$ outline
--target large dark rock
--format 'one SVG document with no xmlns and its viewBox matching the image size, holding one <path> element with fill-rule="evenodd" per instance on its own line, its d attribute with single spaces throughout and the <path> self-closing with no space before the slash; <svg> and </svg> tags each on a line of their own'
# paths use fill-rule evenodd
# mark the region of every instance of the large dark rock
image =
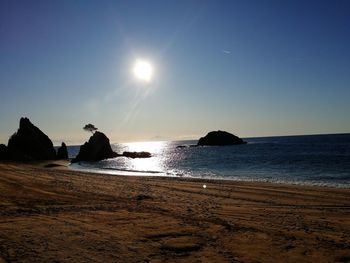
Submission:
<svg viewBox="0 0 350 263">
<path fill-rule="evenodd" d="M 0 160 L 8 160 L 9 158 L 7 146 L 3 144 L 0 144 Z"/>
<path fill-rule="evenodd" d="M 72 163 L 82 161 L 99 161 L 105 159 L 116 157 L 117 155 L 114 151 L 113 153 L 108 137 L 104 134 L 100 132 L 95 132 L 90 138 L 88 142 L 84 142 L 86 143 L 80 147 L 80 149 L 79 153 L 72 161 Z"/>
<path fill-rule="evenodd" d="M 9 156 L 11 160 L 23 161 L 36 160 L 52 160 L 56 158 L 56 152 L 51 141 L 48 136 L 44 134 L 41 130 L 32 124 L 28 118 L 21 118 L 19 128 L 17 132 L 11 136 L 8 142 L 8 148 Z"/>
<path fill-rule="evenodd" d="M 58 148 L 57 153 L 57 159 L 61 160 L 65 159 L 68 159 L 68 153 L 66 145 L 64 142 L 62 142 L 61 147 Z"/>
<path fill-rule="evenodd" d="M 210 132 L 204 137 L 200 138 L 197 144 L 198 145 L 221 146 L 226 145 L 234 145 L 245 144 L 247 143 L 240 138 L 230 133 L 223 131 L 218 130 L 220 131 L 214 131 Z"/>
</svg>

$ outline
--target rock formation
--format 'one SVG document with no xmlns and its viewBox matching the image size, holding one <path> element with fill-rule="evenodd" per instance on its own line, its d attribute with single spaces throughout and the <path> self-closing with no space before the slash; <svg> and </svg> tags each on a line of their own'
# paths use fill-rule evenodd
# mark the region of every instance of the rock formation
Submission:
<svg viewBox="0 0 350 263">
<path fill-rule="evenodd" d="M 200 146 L 205 145 L 215 146 L 232 145 L 246 144 L 247 143 L 240 138 L 230 133 L 223 131 L 218 130 L 220 131 L 214 131 L 210 132 L 204 137 L 200 138 L 197 144 L 198 145 Z"/>
<path fill-rule="evenodd" d="M 123 154 L 119 154 L 113 151 L 111 147 L 110 142 L 107 136 L 101 132 L 95 132 L 90 138 L 88 142 L 81 146 L 78 154 L 72 161 L 72 163 L 83 161 L 99 161 L 105 159 L 124 156 L 130 158 L 148 158 L 152 155 L 148 152 L 123 152 Z"/>
<path fill-rule="evenodd" d="M 64 142 L 62 142 L 61 147 L 58 148 L 57 153 L 57 159 L 61 160 L 64 159 L 68 159 L 68 153 L 66 145 Z"/>
<path fill-rule="evenodd" d="M 5 160 L 9 159 L 7 146 L 3 144 L 0 144 L 0 160 Z"/>
<path fill-rule="evenodd" d="M 57 152 L 57 156 L 52 142 L 47 135 L 46 135 L 38 128 L 31 123 L 29 119 L 22 117 L 20 121 L 19 129 L 9 138 L 8 145 L 0 144 L 0 160 L 28 161 L 45 160 L 68 159 L 68 153 L 66 144 L 63 141 Z M 72 163 L 82 161 L 99 161 L 105 159 L 123 156 L 130 158 L 148 158 L 152 156 L 149 152 L 125 152 L 122 154 L 118 154 L 113 151 L 111 147 L 110 142 L 107 136 L 101 132 L 95 132 L 85 144 L 80 147 L 79 153 L 72 161 Z"/>
<path fill-rule="evenodd" d="M 80 150 L 78 154 L 72 161 L 72 163 L 82 161 L 99 161 L 105 159 L 116 157 L 118 155 L 114 152 L 113 152 L 111 147 L 110 142 L 107 136 L 101 132 L 95 132 L 90 138 L 88 142 L 84 142 L 86 143 L 80 147 Z"/>
<path fill-rule="evenodd" d="M 8 142 L 8 147 L 9 159 L 19 161 L 42 160 L 52 160 L 56 158 L 56 152 L 51 141 L 48 136 L 44 134 L 41 130 L 32 124 L 28 118 L 21 118 L 19 128 L 17 132 L 11 136 Z"/>
</svg>

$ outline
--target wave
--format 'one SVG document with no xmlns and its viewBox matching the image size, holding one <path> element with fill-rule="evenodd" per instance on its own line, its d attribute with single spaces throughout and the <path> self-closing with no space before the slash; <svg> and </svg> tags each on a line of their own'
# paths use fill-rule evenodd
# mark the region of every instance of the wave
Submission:
<svg viewBox="0 0 350 263">
<path fill-rule="evenodd" d="M 111 170 L 116 171 L 129 172 L 146 173 L 159 174 L 157 173 L 161 174 L 159 173 L 165 173 L 161 171 L 144 170 L 139 170 L 127 169 L 115 168 L 101 167 L 103 168 L 99 168 L 97 169 L 106 170 Z"/>
<path fill-rule="evenodd" d="M 339 183 L 335 182 L 326 182 L 310 180 L 310 181 L 297 180 L 293 180 L 273 178 L 263 178 L 239 176 L 235 175 L 227 176 L 209 175 L 207 174 L 203 175 L 187 173 L 181 173 L 173 171 L 164 172 L 156 171 L 144 171 L 124 169 L 118 169 L 100 168 L 92 167 L 90 168 L 79 165 L 74 164 L 69 166 L 74 170 L 86 172 L 103 174 L 116 176 L 120 175 L 125 176 L 153 176 L 186 178 L 193 179 L 216 180 L 243 182 L 253 182 L 267 183 L 282 184 L 293 185 L 308 186 L 325 187 L 346 188 L 350 188 L 350 184 L 346 182 Z"/>
<path fill-rule="evenodd" d="M 161 171 L 145 170 L 125 169 L 121 168 L 105 167 L 101 167 L 93 166 L 88 164 L 84 166 L 84 162 L 78 162 L 80 163 L 76 163 L 70 164 L 70 168 L 74 170 L 102 173 L 111 174 L 120 174 L 120 172 L 130 174 L 138 174 L 136 175 L 142 174 L 146 174 L 144 175 L 151 174 L 165 174 L 165 172 Z"/>
</svg>

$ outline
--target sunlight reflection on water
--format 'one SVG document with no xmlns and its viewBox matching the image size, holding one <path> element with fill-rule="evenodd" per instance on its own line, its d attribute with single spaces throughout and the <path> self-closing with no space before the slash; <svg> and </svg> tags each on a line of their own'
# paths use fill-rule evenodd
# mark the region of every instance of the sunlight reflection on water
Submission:
<svg viewBox="0 0 350 263">
<path fill-rule="evenodd" d="M 138 142 L 126 143 L 124 144 L 125 150 L 126 151 L 132 151 L 130 152 L 137 151 L 147 151 L 152 153 L 153 154 L 158 154 L 162 152 L 167 147 L 168 143 L 169 142 L 161 141 L 149 141 L 145 142 Z"/>
<path fill-rule="evenodd" d="M 160 141 L 151 141 L 149 142 L 140 142 L 126 143 L 117 147 L 116 150 L 120 152 L 128 151 L 129 152 L 137 152 L 146 151 L 151 153 L 152 157 L 150 158 L 134 158 L 136 159 L 122 157 L 118 158 L 112 161 L 119 162 L 114 164 L 118 165 L 119 163 L 119 167 L 127 167 L 131 170 L 136 171 L 142 171 L 154 173 L 160 173 L 166 171 L 165 163 L 164 154 L 168 146 L 168 142 Z"/>
</svg>

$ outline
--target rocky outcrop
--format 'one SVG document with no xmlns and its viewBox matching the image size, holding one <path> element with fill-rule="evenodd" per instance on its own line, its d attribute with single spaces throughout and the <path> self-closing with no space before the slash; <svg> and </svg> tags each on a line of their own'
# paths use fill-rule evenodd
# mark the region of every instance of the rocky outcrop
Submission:
<svg viewBox="0 0 350 263">
<path fill-rule="evenodd" d="M 113 151 L 111 147 L 110 142 L 107 136 L 101 132 L 95 132 L 90 138 L 88 142 L 81 146 L 78 154 L 72 161 L 72 163 L 83 161 L 88 161 L 92 162 L 95 161 L 99 161 L 105 159 L 117 157 L 140 158 L 148 158 L 152 155 L 148 152 L 123 152 L 123 154 L 119 154 Z"/>
<path fill-rule="evenodd" d="M 57 159 L 59 160 L 68 159 L 68 153 L 66 145 L 64 142 L 62 142 L 61 147 L 58 148 L 57 153 Z"/>
<path fill-rule="evenodd" d="M 3 144 L 0 144 L 0 160 L 8 160 L 9 158 L 7 146 Z"/>
<path fill-rule="evenodd" d="M 151 153 L 143 151 L 141 152 L 123 152 L 122 156 L 130 158 L 149 158 L 151 157 Z"/>
<path fill-rule="evenodd" d="M 80 147 L 80 150 L 78 154 L 72 161 L 72 163 L 82 161 L 99 161 L 105 159 L 116 157 L 118 155 L 114 152 L 113 152 L 111 147 L 110 142 L 107 136 L 101 132 L 95 132 L 90 138 L 88 142 L 84 142 L 86 143 Z"/>
<path fill-rule="evenodd" d="M 190 146 L 184 145 L 179 145 L 175 147 L 178 148 L 185 148 Z"/>
<path fill-rule="evenodd" d="M 17 132 L 11 136 L 8 142 L 8 147 L 9 159 L 19 161 L 42 160 L 52 160 L 56 158 L 56 152 L 53 146 L 52 142 L 47 135 L 43 133 L 40 129 L 33 125 L 28 118 L 21 118 L 19 128 Z"/>
<path fill-rule="evenodd" d="M 214 131 L 210 132 L 204 137 L 200 138 L 197 144 L 197 145 L 201 146 L 206 145 L 212 146 L 216 146 L 233 145 L 245 144 L 247 143 L 240 138 L 230 133 L 223 131 L 218 130 L 220 131 Z"/>
</svg>

